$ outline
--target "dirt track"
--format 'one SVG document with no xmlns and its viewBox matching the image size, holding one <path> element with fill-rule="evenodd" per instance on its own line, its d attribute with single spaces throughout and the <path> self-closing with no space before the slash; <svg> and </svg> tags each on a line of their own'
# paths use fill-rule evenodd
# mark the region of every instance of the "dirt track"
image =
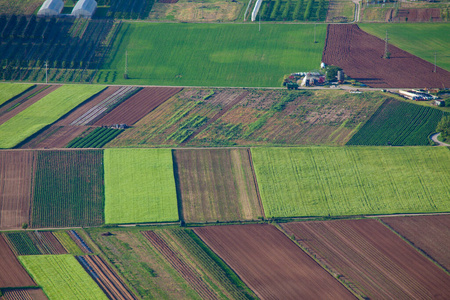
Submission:
<svg viewBox="0 0 450 300">
<path fill-rule="evenodd" d="M 390 59 L 383 58 L 385 46 L 385 41 L 363 31 L 356 24 L 347 24 L 341 25 L 331 24 L 328 25 L 326 42 L 322 60 L 328 65 L 335 65 L 341 67 L 348 76 L 371 87 L 378 88 L 393 88 L 397 87 L 408 88 L 437 88 L 450 87 L 450 72 L 438 67 L 436 73 L 433 72 L 434 65 L 424 60 L 398 48 L 389 44 Z"/>
<path fill-rule="evenodd" d="M 265 224 L 252 225 L 215 226 L 196 228 L 194 230 L 210 248 L 222 258 L 261 299 L 299 299 L 299 295 L 304 299 L 353 299 L 353 295 L 280 231 L 273 226 Z"/>
<path fill-rule="evenodd" d="M 337 221 L 288 223 L 281 226 L 286 229 L 287 233 L 295 235 L 296 240 L 320 260 L 347 281 L 352 283 L 365 297 L 376 299 L 450 299 L 450 276 L 377 220 L 366 220 L 341 220 Z"/>
</svg>

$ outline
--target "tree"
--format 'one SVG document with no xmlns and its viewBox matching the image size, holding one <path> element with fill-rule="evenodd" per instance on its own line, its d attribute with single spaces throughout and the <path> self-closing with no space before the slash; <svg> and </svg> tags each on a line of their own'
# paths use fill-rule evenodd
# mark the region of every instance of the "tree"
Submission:
<svg viewBox="0 0 450 300">
<path fill-rule="evenodd" d="M 331 81 L 336 80 L 338 71 L 342 70 L 341 68 L 336 66 L 331 65 L 326 67 L 326 79 L 327 81 Z"/>
<path fill-rule="evenodd" d="M 450 139 L 450 116 L 444 116 L 440 121 L 437 126 L 436 130 L 437 132 L 441 132 L 441 135 L 442 137 L 445 141 Z"/>
</svg>

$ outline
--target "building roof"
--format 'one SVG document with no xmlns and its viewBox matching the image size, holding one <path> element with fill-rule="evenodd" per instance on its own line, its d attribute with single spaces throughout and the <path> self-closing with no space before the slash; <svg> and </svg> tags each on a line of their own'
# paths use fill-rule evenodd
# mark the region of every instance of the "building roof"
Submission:
<svg viewBox="0 0 450 300">
<path fill-rule="evenodd" d="M 64 4 L 62 0 L 46 0 L 42 5 L 39 11 L 38 10 L 38 15 L 56 15 L 60 14 L 64 6 Z"/>
<path fill-rule="evenodd" d="M 79 0 L 72 11 L 72 15 L 81 16 L 92 16 L 94 13 L 97 7 L 97 2 L 94 0 Z"/>
</svg>

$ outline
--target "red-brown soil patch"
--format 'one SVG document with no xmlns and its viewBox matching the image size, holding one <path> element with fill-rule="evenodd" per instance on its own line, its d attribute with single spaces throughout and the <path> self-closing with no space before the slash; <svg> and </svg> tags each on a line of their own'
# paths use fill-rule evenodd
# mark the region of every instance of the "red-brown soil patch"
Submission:
<svg viewBox="0 0 450 300">
<path fill-rule="evenodd" d="M 55 90 L 61 86 L 56 85 L 51 86 L 38 86 L 20 97 L 3 106 L 0 111 L 0 124 L 4 123 L 11 118 L 27 108 Z M 18 103 L 22 103 L 13 109 L 11 108 L 18 104 Z M 35 93 L 37 93 L 34 97 L 29 97 Z M 10 109 L 12 110 L 8 111 Z"/>
<path fill-rule="evenodd" d="M 197 271 L 192 268 L 186 263 L 180 259 L 176 252 L 172 250 L 166 242 L 158 235 L 152 231 L 146 231 L 142 233 L 150 242 L 165 258 L 172 266 L 191 286 L 201 297 L 203 299 L 217 299 L 216 295 L 203 281 Z"/>
<path fill-rule="evenodd" d="M 18 289 L 4 290 L 3 293 L 3 298 L 6 300 L 46 300 L 48 299 L 46 295 L 44 293 L 42 289 L 34 288 L 30 289 Z"/>
<path fill-rule="evenodd" d="M 396 10 L 391 9 L 386 12 L 386 22 L 435 22 L 442 21 L 441 17 L 440 8 L 420 8 L 418 9 L 399 9 L 396 16 L 394 16 Z"/>
<path fill-rule="evenodd" d="M 91 256 L 78 256 L 77 259 L 103 291 L 105 292 L 109 299 L 136 299 L 133 295 L 127 288 L 125 284 L 122 279 L 118 276 L 116 272 L 111 269 L 104 261 L 100 256 L 95 255 Z"/>
<path fill-rule="evenodd" d="M 450 246 L 450 215 L 436 215 L 433 216 L 394 217 L 384 218 L 381 220 L 405 238 L 415 246 L 431 257 L 448 270 L 450 270 L 450 256 L 449 252 Z"/>
<path fill-rule="evenodd" d="M 309 252 L 339 275 L 344 280 L 355 286 L 355 291 L 360 292 L 363 296 L 373 299 L 450 299 L 450 276 L 419 252 L 377 220 L 356 220 L 290 223 L 282 225 L 289 235 L 293 234 L 298 242 Z"/>
<path fill-rule="evenodd" d="M 299 299 L 299 295 L 304 299 L 350 299 L 355 298 L 352 294 L 280 231 L 273 226 L 265 224 L 254 225 L 216 226 L 197 228 L 193 229 L 209 247 L 220 256 L 261 299 Z"/>
<path fill-rule="evenodd" d="M 28 232 L 28 234 L 32 240 L 34 244 L 36 244 L 38 248 L 42 254 L 67 254 L 67 251 L 59 241 L 53 234 L 52 232 L 48 231 L 36 231 L 32 232 Z"/>
<path fill-rule="evenodd" d="M 9 247 L 2 235 L 0 235 L 0 256 L 1 260 L 0 267 L 0 288 L 11 287 L 17 287 L 34 286 L 36 285 L 17 259 Z"/>
<path fill-rule="evenodd" d="M 59 126 L 53 125 L 44 131 L 35 138 L 24 144 L 20 148 L 25 149 L 29 149 L 44 148 L 42 149 L 51 148 L 63 148 L 72 140 L 89 128 L 90 127 L 84 126 Z"/>
<path fill-rule="evenodd" d="M 383 58 L 385 46 L 385 42 L 381 39 L 362 31 L 356 24 L 341 25 L 333 24 L 328 25 L 326 42 L 322 59 L 324 63 L 341 67 L 348 76 L 371 87 L 380 88 L 416 88 L 420 87 L 437 88 L 450 87 L 450 72 L 438 67 L 436 73 L 434 73 L 434 65 L 424 60 L 398 48 L 389 44 L 390 59 Z"/>
<path fill-rule="evenodd" d="M 31 151 L 13 151 L 7 150 L 5 151 L 0 151 L 0 229 L 7 229 L 20 228 L 23 223 L 30 223 L 29 217 L 32 194 L 32 183 L 34 175 L 35 163 L 35 154 Z"/>
<path fill-rule="evenodd" d="M 181 88 L 159 87 L 150 87 L 148 88 L 144 88 L 140 91 L 119 105 L 104 117 L 97 121 L 94 125 L 99 126 L 118 124 L 123 124 L 132 125 L 174 95 L 182 90 Z"/>
</svg>

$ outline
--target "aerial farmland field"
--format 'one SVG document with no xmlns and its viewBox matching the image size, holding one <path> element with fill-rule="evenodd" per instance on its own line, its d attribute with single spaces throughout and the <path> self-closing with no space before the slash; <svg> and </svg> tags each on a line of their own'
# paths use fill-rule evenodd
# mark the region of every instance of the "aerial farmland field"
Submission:
<svg viewBox="0 0 450 300">
<path fill-rule="evenodd" d="M 20 256 L 19 259 L 31 275 L 43 289 L 50 299 L 108 299 L 101 289 L 87 273 L 74 257 L 70 255 L 36 255 L 34 256 Z"/>
<path fill-rule="evenodd" d="M 7 101 L 13 97 L 20 94 L 30 88 L 33 87 L 33 84 L 20 84 L 4 83 L 0 83 L 0 106 Z"/>
<path fill-rule="evenodd" d="M 363 23 L 359 25 L 363 30 L 380 38 L 384 39 L 386 34 L 386 30 L 388 31 L 389 43 L 398 47 L 429 62 L 434 64 L 434 55 L 436 51 L 436 62 L 438 66 L 450 72 L 450 60 L 448 59 L 450 46 L 450 40 L 447 33 L 450 31 L 450 23 L 431 23 L 409 24 L 402 23 L 396 24 L 381 24 L 379 23 L 375 24 Z"/>
<path fill-rule="evenodd" d="M 78 85 L 67 85 L 59 88 L 32 105 L 23 111 L 19 113 L 0 126 L 0 148 L 12 148 L 30 136 L 34 134 L 46 126 L 56 121 L 67 113 L 92 96 L 105 88 L 104 86 L 100 86 L 92 85 L 88 86 Z"/>
<path fill-rule="evenodd" d="M 107 224 L 112 223 L 130 223 L 178 221 L 177 197 L 173 172 L 172 154 L 170 149 L 106 149 L 104 154 L 105 176 L 105 221 Z"/>
<path fill-rule="evenodd" d="M 0 256 L 2 260 L 0 267 L 0 288 L 11 287 L 15 287 L 34 286 L 36 285 L 19 262 L 9 247 L 4 238 L 0 233 Z"/>
<path fill-rule="evenodd" d="M 217 149 L 191 150 L 183 149 L 174 151 L 174 156 L 176 160 L 183 218 L 184 222 L 197 223 L 223 221 L 254 220 L 261 219 L 263 213 L 257 193 L 250 160 L 247 149 Z"/>
<path fill-rule="evenodd" d="M 386 227 L 376 220 L 365 219 L 367 220 L 342 220 L 336 221 L 288 223 L 282 225 L 289 235 L 294 235 L 299 244 L 306 248 L 310 255 L 314 256 L 339 277 L 343 277 L 360 297 L 372 299 L 381 299 L 392 298 L 396 299 L 419 298 L 447 299 L 450 294 L 450 276 L 436 265 Z"/>
<path fill-rule="evenodd" d="M 258 32 L 258 24 L 192 24 L 124 23 L 114 45 L 116 51 L 112 53 L 111 61 L 103 65 L 104 71 L 111 70 L 123 75 L 125 60 L 125 52 L 128 52 L 128 71 L 130 79 L 125 80 L 121 75 L 109 80 L 104 83 L 123 84 L 141 84 L 183 86 L 280 86 L 284 75 L 294 72 L 315 70 L 319 68 L 326 34 L 326 25 L 316 26 L 316 43 L 314 43 L 314 25 L 304 25 L 264 24 Z M 168 36 L 177 37 L 176 39 L 167 39 Z"/>
<path fill-rule="evenodd" d="M 266 217 L 322 216 L 436 212 L 446 212 L 450 210 L 450 181 L 450 152 L 448 148 L 414 147 L 307 147 L 303 148 L 251 148 L 259 188 Z"/>
<path fill-rule="evenodd" d="M 31 222 L 33 227 L 58 227 L 87 226 L 100 225 L 104 223 L 104 215 L 103 211 L 104 203 L 103 170 L 103 153 L 99 150 L 87 150 L 79 151 L 75 150 L 59 151 L 52 151 L 38 151 L 37 156 L 34 195 L 33 199 L 32 218 Z"/>
</svg>

